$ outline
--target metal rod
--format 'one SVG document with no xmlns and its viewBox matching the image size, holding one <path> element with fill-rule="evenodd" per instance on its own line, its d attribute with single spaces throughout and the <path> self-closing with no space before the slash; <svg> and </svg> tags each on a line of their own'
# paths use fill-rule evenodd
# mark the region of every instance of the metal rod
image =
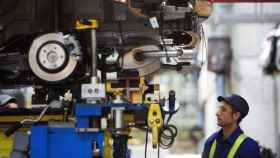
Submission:
<svg viewBox="0 0 280 158">
<path fill-rule="evenodd" d="M 114 117 L 115 121 L 115 128 L 119 129 L 122 128 L 123 128 L 123 113 L 124 109 L 122 108 L 115 108 L 114 110 L 113 108 L 115 115 Z"/>
<path fill-rule="evenodd" d="M 195 52 L 192 50 L 167 50 L 167 52 L 163 51 L 146 51 L 140 54 L 140 57 L 147 58 L 163 57 L 167 57 L 165 56 L 172 57 L 177 57 L 187 54 L 191 54 L 191 55 Z"/>
<path fill-rule="evenodd" d="M 60 5 L 60 1 L 58 0 L 53 0 L 53 7 L 54 11 L 53 9 L 54 13 L 53 11 L 54 21 L 53 20 L 54 31 L 56 31 L 56 33 L 59 29 L 59 15 Z"/>
<path fill-rule="evenodd" d="M 97 75 L 97 61 L 96 46 L 96 30 L 92 29 L 91 32 L 91 51 L 92 55 L 91 53 L 92 57 L 92 77 L 96 77 Z"/>
<path fill-rule="evenodd" d="M 273 85 L 274 94 L 273 99 L 274 97 L 274 118 L 275 134 L 275 149 L 277 153 L 278 155 L 279 153 L 279 147 L 280 149 L 279 142 L 279 118 L 278 114 L 279 116 L 279 112 L 278 105 L 279 105 L 278 94 L 277 77 L 277 74 L 274 73 L 273 76 L 273 81 L 274 87 Z"/>
</svg>

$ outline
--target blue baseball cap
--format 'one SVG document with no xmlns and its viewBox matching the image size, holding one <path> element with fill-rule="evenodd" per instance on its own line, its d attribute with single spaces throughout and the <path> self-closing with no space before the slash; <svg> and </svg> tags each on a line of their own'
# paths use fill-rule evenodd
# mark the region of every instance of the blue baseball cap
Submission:
<svg viewBox="0 0 280 158">
<path fill-rule="evenodd" d="M 248 114 L 249 110 L 249 106 L 246 100 L 242 97 L 236 94 L 232 94 L 232 95 L 227 97 L 223 96 L 220 96 L 216 99 L 220 102 L 223 101 L 229 104 L 234 107 L 237 111 L 241 113 L 241 118 L 243 119 Z"/>
<path fill-rule="evenodd" d="M 3 106 L 10 102 L 16 102 L 16 99 L 9 95 L 0 95 L 0 106 Z"/>
</svg>

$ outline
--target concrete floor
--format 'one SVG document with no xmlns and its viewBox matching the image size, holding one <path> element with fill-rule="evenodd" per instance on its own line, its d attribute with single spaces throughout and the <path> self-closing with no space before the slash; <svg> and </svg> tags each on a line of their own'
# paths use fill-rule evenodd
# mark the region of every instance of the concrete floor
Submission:
<svg viewBox="0 0 280 158">
<path fill-rule="evenodd" d="M 173 153 L 172 154 L 167 150 L 160 149 L 160 158 L 199 158 L 202 156 L 198 154 L 182 154 L 178 155 Z M 131 150 L 131 158 L 144 158 L 145 156 L 145 149 L 143 145 L 134 145 L 129 147 Z M 158 158 L 157 151 L 157 150 L 152 149 L 150 145 L 149 147 L 150 144 L 148 144 L 147 154 L 147 158 Z"/>
</svg>

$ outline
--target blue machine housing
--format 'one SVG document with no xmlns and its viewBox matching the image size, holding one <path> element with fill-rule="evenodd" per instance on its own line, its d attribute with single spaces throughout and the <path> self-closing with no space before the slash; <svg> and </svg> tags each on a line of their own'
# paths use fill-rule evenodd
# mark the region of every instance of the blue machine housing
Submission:
<svg viewBox="0 0 280 158">
<path fill-rule="evenodd" d="M 103 132 L 89 133 L 77 133 L 74 128 L 49 128 L 46 126 L 35 126 L 32 128 L 31 141 L 31 158 L 60 158 L 64 157 L 71 158 L 93 158 L 93 151 L 92 153 L 93 146 L 93 141 L 95 141 L 101 146 L 99 146 L 102 151 L 103 147 Z"/>
<path fill-rule="evenodd" d="M 96 144 L 100 150 L 100 157 L 103 157 L 103 149 L 104 135 L 103 131 L 93 132 L 77 132 L 77 128 L 89 128 L 90 122 L 91 117 L 102 117 L 102 110 L 105 108 L 119 107 L 123 107 L 129 110 L 146 110 L 148 107 L 142 104 L 137 105 L 125 104 L 108 104 L 104 105 L 100 104 L 77 104 L 75 111 L 77 123 L 76 122 L 76 127 L 62 127 L 60 128 L 48 127 L 48 125 L 36 125 L 32 127 L 31 132 L 31 138 L 30 151 L 31 149 L 30 158 L 60 158 L 64 157 L 69 158 L 93 158 L 93 142 L 96 142 Z M 126 151 L 129 152 L 129 150 Z"/>
</svg>

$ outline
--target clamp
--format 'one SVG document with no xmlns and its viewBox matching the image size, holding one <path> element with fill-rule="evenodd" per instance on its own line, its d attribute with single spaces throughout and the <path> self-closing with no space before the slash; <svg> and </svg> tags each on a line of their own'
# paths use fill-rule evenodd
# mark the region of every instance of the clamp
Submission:
<svg viewBox="0 0 280 158">
<path fill-rule="evenodd" d="M 76 21 L 76 29 L 79 30 L 90 29 L 94 29 L 98 28 L 98 24 L 97 20 L 93 19 L 83 19 Z"/>
</svg>

